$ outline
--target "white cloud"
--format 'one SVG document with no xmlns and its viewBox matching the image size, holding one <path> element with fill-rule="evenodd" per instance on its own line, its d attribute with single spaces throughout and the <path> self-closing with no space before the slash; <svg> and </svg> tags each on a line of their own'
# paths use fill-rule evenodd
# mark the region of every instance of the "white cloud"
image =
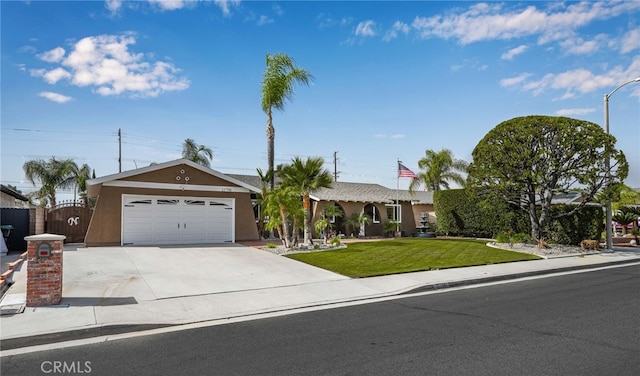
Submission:
<svg viewBox="0 0 640 376">
<path fill-rule="evenodd" d="M 589 54 L 597 51 L 601 45 L 605 44 L 606 40 L 606 35 L 600 34 L 593 39 L 586 41 L 582 38 L 579 37 L 569 38 L 560 42 L 559 44 L 565 54 L 570 55 L 578 55 Z"/>
<path fill-rule="evenodd" d="M 57 47 L 57 48 L 50 50 L 36 56 L 41 60 L 46 62 L 50 62 L 52 63 L 61 61 L 64 56 L 66 52 L 63 47 Z"/>
<path fill-rule="evenodd" d="M 284 14 L 284 12 L 282 8 L 277 4 L 273 4 L 272 9 L 276 15 L 280 16 Z"/>
<path fill-rule="evenodd" d="M 171 63 L 160 61 L 145 61 L 143 53 L 134 53 L 129 50 L 129 46 L 135 44 L 135 39 L 133 35 L 101 35 L 82 39 L 75 44 L 65 59 L 60 62 L 61 66 L 49 70 L 43 69 L 31 69 L 31 76 L 41 77 L 50 84 L 54 84 L 62 80 L 68 80 L 71 84 L 82 87 L 88 86 L 93 87 L 95 92 L 103 96 L 124 94 L 135 97 L 155 97 L 164 92 L 186 90 L 190 84 L 186 78 L 179 76 L 179 70 Z"/>
<path fill-rule="evenodd" d="M 260 26 L 273 23 L 275 21 L 272 19 L 265 15 L 261 15 L 258 19 L 257 21 L 257 25 Z"/>
<path fill-rule="evenodd" d="M 574 108 L 572 109 L 563 109 L 556 111 L 556 115 L 561 116 L 568 116 L 583 115 L 595 112 L 595 108 Z"/>
<path fill-rule="evenodd" d="M 353 19 L 350 17 L 345 17 L 338 19 L 333 18 L 330 14 L 320 13 L 316 18 L 316 22 L 318 23 L 318 27 L 321 29 L 339 26 L 347 26 L 353 22 Z"/>
<path fill-rule="evenodd" d="M 226 16 L 230 16 L 231 14 L 231 8 L 240 4 L 240 0 L 214 0 L 214 3 L 221 9 L 222 13 Z"/>
<path fill-rule="evenodd" d="M 371 20 L 366 20 L 368 21 L 363 21 L 358 24 L 354 33 L 357 36 L 369 37 L 377 35 L 374 29 L 376 24 L 375 22 Z"/>
<path fill-rule="evenodd" d="M 567 6 L 555 4 L 546 9 L 540 9 L 532 5 L 523 8 L 502 3 L 490 4 L 483 3 L 470 6 L 467 10 L 457 9 L 446 14 L 427 17 L 417 16 L 411 24 L 421 38 L 437 37 L 446 39 L 453 38 L 463 45 L 486 40 L 507 40 L 521 37 L 538 35 L 538 42 L 542 44 L 572 36 L 577 28 L 584 26 L 595 20 L 604 20 L 639 9 L 640 2 L 618 2 L 602 1 L 598 2 L 584 1 L 577 3 L 571 3 Z"/>
<path fill-rule="evenodd" d="M 391 29 L 386 32 L 384 38 L 383 36 L 383 41 L 387 42 L 392 40 L 393 39 L 397 38 L 399 32 L 405 34 L 403 35 L 407 35 L 410 31 L 410 26 L 407 24 L 400 21 L 396 21 Z"/>
<path fill-rule="evenodd" d="M 505 53 L 501 55 L 501 59 L 506 60 L 511 60 L 516 56 L 521 54 L 525 52 L 528 48 L 526 45 L 521 45 L 519 46 L 511 49 Z"/>
<path fill-rule="evenodd" d="M 38 94 L 39 96 L 58 103 L 65 103 L 71 100 L 73 98 L 58 93 L 43 91 Z"/>
<path fill-rule="evenodd" d="M 538 95 L 546 91 L 554 90 L 563 92 L 560 99 L 574 98 L 579 95 L 593 92 L 597 90 L 609 90 L 614 88 L 621 83 L 628 81 L 631 78 L 640 76 L 640 55 L 635 57 L 626 69 L 620 66 L 616 66 L 606 72 L 598 74 L 583 68 L 574 69 L 559 73 L 548 73 L 538 80 L 526 81 L 529 76 L 517 81 L 505 81 L 511 84 L 502 86 L 512 86 L 521 85 L 522 91 L 530 91 L 534 95 Z"/>
<path fill-rule="evenodd" d="M 622 37 L 620 51 L 623 53 L 627 53 L 632 51 L 636 49 L 640 49 L 640 29 L 636 29 L 630 31 Z"/>
<path fill-rule="evenodd" d="M 159 8 L 164 11 L 168 11 L 181 9 L 187 7 L 195 5 L 196 0 L 147 0 L 151 5 Z"/>
<path fill-rule="evenodd" d="M 112 15 L 118 14 L 122 6 L 122 1 L 120 0 L 106 0 L 105 5 L 106 8 L 110 11 Z"/>
<path fill-rule="evenodd" d="M 524 73 L 515 77 L 509 78 L 507 78 L 500 80 L 500 85 L 504 87 L 508 87 L 513 86 L 520 84 L 526 80 L 532 74 L 528 73 Z"/>
</svg>

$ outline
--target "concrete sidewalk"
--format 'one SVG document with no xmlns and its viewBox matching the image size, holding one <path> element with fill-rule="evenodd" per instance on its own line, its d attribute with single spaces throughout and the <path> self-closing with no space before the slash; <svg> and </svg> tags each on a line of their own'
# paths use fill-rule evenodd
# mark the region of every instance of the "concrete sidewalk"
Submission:
<svg viewBox="0 0 640 376">
<path fill-rule="evenodd" d="M 14 276 L 15 283 L 0 303 L 0 308 L 7 313 L 13 310 L 22 312 L 0 316 L 2 350 L 38 344 L 154 327 L 210 321 L 383 297 L 412 292 L 503 280 L 564 271 L 595 268 L 603 266 L 640 262 L 640 249 L 616 248 L 613 252 L 582 256 L 562 257 L 539 260 L 411 273 L 368 278 L 352 279 L 263 251 L 241 246 L 240 247 L 136 248 L 120 247 L 64 249 L 63 299 L 59 306 L 24 308 L 27 263 Z"/>
</svg>

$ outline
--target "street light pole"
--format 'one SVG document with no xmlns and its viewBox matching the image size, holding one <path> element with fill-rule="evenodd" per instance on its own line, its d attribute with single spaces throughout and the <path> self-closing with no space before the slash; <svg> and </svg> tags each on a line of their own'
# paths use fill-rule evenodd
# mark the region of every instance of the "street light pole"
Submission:
<svg viewBox="0 0 640 376">
<path fill-rule="evenodd" d="M 612 226 L 612 204 L 610 188 L 611 188 L 611 183 L 610 160 L 609 150 L 605 150 L 605 155 L 606 183 L 607 192 L 606 209 L 606 251 L 613 251 Z M 605 132 L 609 135 L 609 98 L 619 89 L 631 83 L 640 82 L 640 76 L 634 79 L 620 85 L 608 94 L 604 94 L 604 118 Z"/>
</svg>

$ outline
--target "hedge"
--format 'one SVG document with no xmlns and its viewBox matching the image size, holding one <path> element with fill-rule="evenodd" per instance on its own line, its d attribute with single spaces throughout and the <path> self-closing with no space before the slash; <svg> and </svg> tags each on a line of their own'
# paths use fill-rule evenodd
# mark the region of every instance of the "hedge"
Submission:
<svg viewBox="0 0 640 376">
<path fill-rule="evenodd" d="M 528 214 L 523 210 L 507 203 L 496 197 L 488 196 L 481 199 L 469 191 L 462 189 L 435 191 L 434 198 L 434 204 L 437 220 L 437 232 L 444 235 L 493 238 L 500 232 L 510 231 L 514 233 L 531 233 L 531 227 Z M 551 243 L 579 245 L 582 240 L 589 239 L 599 239 L 603 226 L 603 212 L 599 206 L 586 206 L 571 216 L 559 218 L 551 222 L 545 230 L 545 239 Z M 571 206 L 560 205 L 552 207 L 551 214 L 555 216 L 558 212 L 572 210 Z"/>
</svg>

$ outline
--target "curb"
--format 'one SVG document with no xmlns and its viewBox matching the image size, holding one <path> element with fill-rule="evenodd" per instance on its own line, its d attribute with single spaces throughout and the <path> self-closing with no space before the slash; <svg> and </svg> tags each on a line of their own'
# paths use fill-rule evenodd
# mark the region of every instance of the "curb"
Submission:
<svg viewBox="0 0 640 376">
<path fill-rule="evenodd" d="M 581 270 L 597 269 L 598 268 L 619 265 L 639 263 L 640 262 L 640 258 L 608 262 L 592 265 L 584 265 L 551 269 L 535 271 L 524 272 L 506 275 L 485 277 L 458 281 L 446 282 L 431 284 L 422 286 L 408 290 L 396 295 L 404 295 L 449 288 L 486 283 L 503 281 L 542 275 Z"/>
</svg>

